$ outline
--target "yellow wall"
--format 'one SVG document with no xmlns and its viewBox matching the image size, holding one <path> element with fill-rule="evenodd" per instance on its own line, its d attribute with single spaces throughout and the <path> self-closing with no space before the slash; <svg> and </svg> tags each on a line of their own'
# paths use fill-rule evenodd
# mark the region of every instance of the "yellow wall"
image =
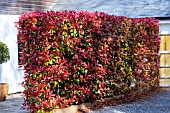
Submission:
<svg viewBox="0 0 170 113">
<path fill-rule="evenodd" d="M 160 66 L 163 66 L 161 67 L 166 66 L 164 67 L 168 66 L 170 67 L 170 54 L 167 53 L 170 52 L 170 35 L 161 35 L 161 38 L 160 51 L 158 52 L 163 53 L 165 54 L 159 54 L 161 55 L 160 60 Z M 164 68 L 160 68 L 160 78 L 161 76 L 160 82 L 160 86 L 170 86 L 170 78 L 168 78 L 166 77 L 170 77 L 170 68 Z"/>
</svg>

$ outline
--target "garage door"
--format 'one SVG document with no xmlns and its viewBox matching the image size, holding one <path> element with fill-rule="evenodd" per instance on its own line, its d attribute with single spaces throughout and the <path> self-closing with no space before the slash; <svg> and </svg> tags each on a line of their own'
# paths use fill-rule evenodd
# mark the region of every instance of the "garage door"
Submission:
<svg viewBox="0 0 170 113">
<path fill-rule="evenodd" d="M 161 36 L 161 40 L 160 51 L 159 50 L 160 54 L 160 86 L 163 87 L 170 87 L 170 35 L 159 35 Z"/>
</svg>

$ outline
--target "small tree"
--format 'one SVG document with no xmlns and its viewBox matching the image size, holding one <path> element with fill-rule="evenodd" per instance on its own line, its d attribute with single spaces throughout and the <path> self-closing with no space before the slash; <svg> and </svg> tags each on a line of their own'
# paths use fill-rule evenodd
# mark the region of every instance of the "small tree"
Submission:
<svg viewBox="0 0 170 113">
<path fill-rule="evenodd" d="M 8 46 L 2 42 L 0 40 L 0 64 L 7 62 L 10 58 Z"/>
<path fill-rule="evenodd" d="M 0 88 L 1 86 L 0 93 L 1 91 L 0 96 L 0 101 L 5 101 L 8 93 L 8 87 L 9 87 L 7 83 L 3 83 L 2 81 L 1 74 L 2 68 L 1 64 L 6 62 L 10 59 L 9 50 L 7 45 L 0 41 Z"/>
</svg>

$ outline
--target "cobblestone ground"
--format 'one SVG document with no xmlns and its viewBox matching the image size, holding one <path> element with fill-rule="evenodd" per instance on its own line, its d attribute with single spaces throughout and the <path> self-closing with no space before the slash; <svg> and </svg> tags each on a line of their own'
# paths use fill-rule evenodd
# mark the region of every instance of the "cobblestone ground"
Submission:
<svg viewBox="0 0 170 113">
<path fill-rule="evenodd" d="M 6 101 L 1 101 L 0 104 L 0 113 L 30 113 L 25 110 L 20 109 L 22 105 L 23 101 L 21 94 L 14 94 L 12 95 L 11 95 L 7 97 Z"/>
</svg>

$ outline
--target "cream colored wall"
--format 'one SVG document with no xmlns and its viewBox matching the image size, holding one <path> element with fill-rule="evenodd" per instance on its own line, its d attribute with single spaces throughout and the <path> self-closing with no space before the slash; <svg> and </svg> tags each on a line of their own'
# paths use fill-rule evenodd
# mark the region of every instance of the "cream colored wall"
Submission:
<svg viewBox="0 0 170 113">
<path fill-rule="evenodd" d="M 13 93 L 23 91 L 24 89 L 21 85 L 20 83 L 23 81 L 23 74 L 24 76 L 23 70 L 18 68 L 18 54 L 17 37 L 17 30 L 14 24 L 14 22 L 18 21 L 19 17 L 19 15 L 0 15 L 0 41 L 2 41 L 6 44 L 8 45 L 10 53 L 10 59 L 7 63 L 3 63 L 2 66 L 1 80 L 2 79 L 0 82 L 7 82 L 9 85 L 9 93 Z"/>
</svg>

